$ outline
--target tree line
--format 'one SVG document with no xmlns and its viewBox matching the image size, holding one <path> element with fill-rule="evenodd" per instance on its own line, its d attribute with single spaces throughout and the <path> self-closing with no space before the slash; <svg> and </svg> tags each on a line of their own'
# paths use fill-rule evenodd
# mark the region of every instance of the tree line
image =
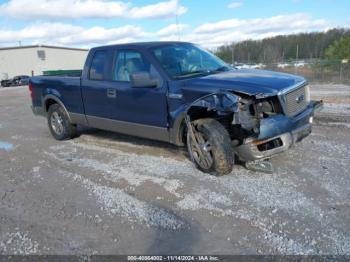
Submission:
<svg viewBox="0 0 350 262">
<path fill-rule="evenodd" d="M 350 38 L 350 29 L 332 29 L 324 32 L 303 33 L 290 35 L 284 35 L 258 40 L 248 40 L 241 42 L 220 46 L 215 53 L 226 62 L 230 63 L 234 62 L 243 63 L 277 63 L 289 61 L 315 59 L 330 59 L 340 57 L 340 54 L 335 54 L 336 51 L 344 53 L 343 48 L 339 48 L 340 43 L 348 42 Z M 338 49 L 334 47 L 338 45 Z"/>
</svg>

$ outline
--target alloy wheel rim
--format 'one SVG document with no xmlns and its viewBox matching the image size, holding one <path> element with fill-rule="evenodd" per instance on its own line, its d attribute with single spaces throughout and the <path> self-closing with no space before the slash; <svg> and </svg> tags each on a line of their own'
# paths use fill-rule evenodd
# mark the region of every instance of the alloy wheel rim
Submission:
<svg viewBox="0 0 350 262">
<path fill-rule="evenodd" d="M 212 149 L 210 142 L 204 138 L 202 134 L 196 130 L 195 134 L 199 147 L 199 149 L 195 146 L 192 139 L 190 139 L 190 149 L 193 157 L 195 161 L 201 168 L 205 169 L 209 169 L 212 165 L 213 164 Z M 202 150 L 199 154 L 198 150 Z"/>
<path fill-rule="evenodd" d="M 50 119 L 51 125 L 51 126 L 53 130 L 57 135 L 61 135 L 62 134 L 64 130 L 63 121 L 62 117 L 56 112 L 53 112 Z"/>
</svg>

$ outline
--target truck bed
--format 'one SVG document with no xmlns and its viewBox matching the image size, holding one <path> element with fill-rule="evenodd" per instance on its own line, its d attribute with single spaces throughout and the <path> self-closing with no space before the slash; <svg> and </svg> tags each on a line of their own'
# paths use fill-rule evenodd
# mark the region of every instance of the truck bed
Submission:
<svg viewBox="0 0 350 262">
<path fill-rule="evenodd" d="M 84 109 L 82 100 L 81 85 L 81 78 L 77 76 L 39 76 L 31 78 L 32 87 L 33 107 L 44 108 L 48 105 L 42 104 L 45 99 L 51 96 L 58 97 L 62 103 L 69 112 L 80 114 L 84 114 Z"/>
</svg>

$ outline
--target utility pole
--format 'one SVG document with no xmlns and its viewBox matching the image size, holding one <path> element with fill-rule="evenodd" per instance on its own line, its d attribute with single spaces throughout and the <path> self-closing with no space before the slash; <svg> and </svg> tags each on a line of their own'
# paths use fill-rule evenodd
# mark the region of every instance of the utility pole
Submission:
<svg viewBox="0 0 350 262">
<path fill-rule="evenodd" d="M 234 62 L 235 64 L 234 59 L 234 44 L 232 44 L 231 49 L 231 60 L 232 66 L 234 66 Z"/>
<path fill-rule="evenodd" d="M 299 46 L 297 43 L 296 50 L 296 58 L 294 66 L 295 68 L 295 74 L 297 74 L 297 63 L 299 56 Z"/>
<path fill-rule="evenodd" d="M 299 55 L 299 46 L 297 43 L 296 52 L 296 63 L 298 61 Z"/>
<path fill-rule="evenodd" d="M 264 47 L 263 56 L 263 63 L 266 64 L 266 51 Z"/>
</svg>

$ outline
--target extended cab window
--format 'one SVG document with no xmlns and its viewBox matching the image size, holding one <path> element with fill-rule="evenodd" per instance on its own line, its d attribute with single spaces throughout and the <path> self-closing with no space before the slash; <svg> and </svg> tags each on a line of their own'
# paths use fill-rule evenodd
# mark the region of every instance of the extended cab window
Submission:
<svg viewBox="0 0 350 262">
<path fill-rule="evenodd" d="M 136 51 L 119 51 L 115 60 L 115 63 L 113 76 L 113 80 L 118 81 L 130 82 L 130 76 L 135 73 L 149 73 L 152 79 L 160 79 L 160 75 L 153 66 L 149 63 L 147 59 L 144 59 L 140 52 Z"/>
<path fill-rule="evenodd" d="M 92 80 L 104 80 L 104 75 L 106 63 L 107 53 L 107 51 L 103 50 L 98 50 L 100 51 L 96 51 L 93 57 L 91 65 L 89 72 L 89 79 Z"/>
</svg>

